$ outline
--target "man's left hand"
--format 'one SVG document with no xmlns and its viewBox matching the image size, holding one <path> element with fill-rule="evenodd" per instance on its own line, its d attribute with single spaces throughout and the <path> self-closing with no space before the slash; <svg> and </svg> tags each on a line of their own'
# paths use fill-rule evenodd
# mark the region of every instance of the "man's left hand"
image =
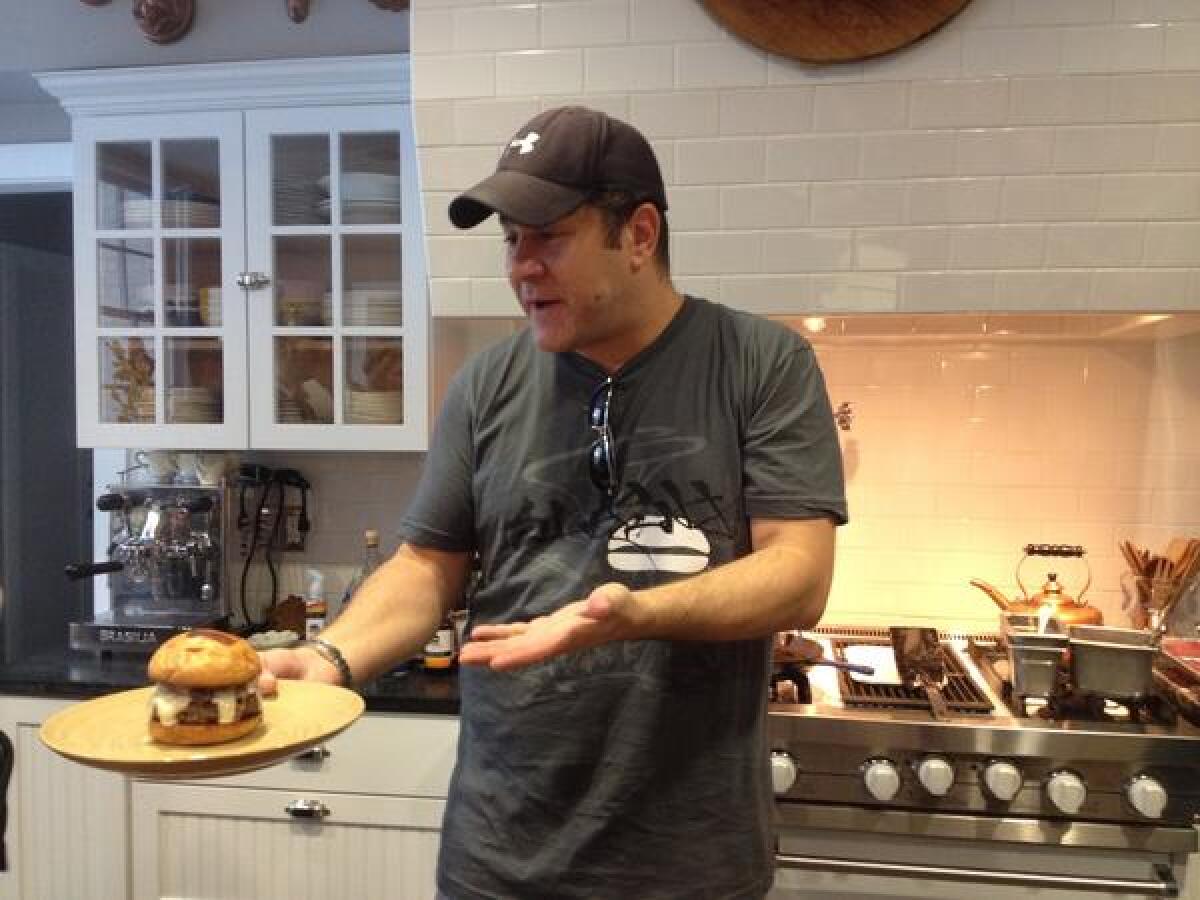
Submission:
<svg viewBox="0 0 1200 900">
<path fill-rule="evenodd" d="M 487 666 L 495 670 L 512 670 L 568 653 L 632 636 L 635 599 L 627 587 L 613 582 L 598 587 L 584 600 L 572 602 L 553 613 L 527 622 L 498 625 L 478 625 L 472 628 L 469 640 L 459 652 L 460 664 Z"/>
</svg>

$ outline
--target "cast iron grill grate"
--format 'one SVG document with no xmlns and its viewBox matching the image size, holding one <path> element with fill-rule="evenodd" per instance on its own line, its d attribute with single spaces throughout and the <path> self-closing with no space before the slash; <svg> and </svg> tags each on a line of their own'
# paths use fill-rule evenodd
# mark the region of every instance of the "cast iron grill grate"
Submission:
<svg viewBox="0 0 1200 900">
<path fill-rule="evenodd" d="M 930 702 L 922 688 L 895 684 L 858 681 L 843 670 L 838 673 L 842 703 L 848 706 L 888 709 L 906 709 L 931 710 Z M 943 645 L 940 649 L 946 672 L 946 684 L 941 690 L 950 711 L 963 714 L 988 714 L 994 708 L 955 655 Z M 892 648 L 889 641 L 834 639 L 831 644 L 835 658 L 846 662 L 844 648 L 851 645 L 868 645 Z"/>
</svg>

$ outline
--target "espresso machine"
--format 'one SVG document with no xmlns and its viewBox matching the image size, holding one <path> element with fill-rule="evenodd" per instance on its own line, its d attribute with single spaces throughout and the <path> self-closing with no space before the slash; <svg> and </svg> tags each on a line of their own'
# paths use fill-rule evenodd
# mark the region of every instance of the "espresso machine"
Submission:
<svg viewBox="0 0 1200 900">
<path fill-rule="evenodd" d="M 228 627 L 229 612 L 225 552 L 230 516 L 229 490 L 224 484 L 216 486 L 173 484 L 123 484 L 109 487 L 96 501 L 97 510 L 109 514 L 108 560 L 68 565 L 65 574 L 74 580 L 105 575 L 108 579 L 108 603 L 99 598 L 91 618 L 69 624 L 69 641 L 72 649 L 111 653 L 152 653 L 157 646 L 178 632 L 194 627 Z"/>
</svg>

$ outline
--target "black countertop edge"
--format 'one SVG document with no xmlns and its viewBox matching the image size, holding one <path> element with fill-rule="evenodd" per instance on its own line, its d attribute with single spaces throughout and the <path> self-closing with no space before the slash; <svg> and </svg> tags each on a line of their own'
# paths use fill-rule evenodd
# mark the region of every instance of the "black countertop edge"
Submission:
<svg viewBox="0 0 1200 900">
<path fill-rule="evenodd" d="M 89 699 L 122 690 L 146 686 L 149 682 L 145 672 L 146 659 L 67 654 L 28 659 L 0 664 L 0 695 L 63 699 Z M 418 669 L 400 674 L 387 674 L 360 687 L 368 712 L 383 712 L 457 715 L 459 711 L 458 679 L 455 673 L 431 674 Z"/>
</svg>

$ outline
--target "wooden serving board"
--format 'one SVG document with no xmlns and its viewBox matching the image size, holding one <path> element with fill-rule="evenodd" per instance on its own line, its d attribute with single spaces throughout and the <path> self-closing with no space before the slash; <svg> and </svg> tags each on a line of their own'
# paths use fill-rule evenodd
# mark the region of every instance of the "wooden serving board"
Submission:
<svg viewBox="0 0 1200 900">
<path fill-rule="evenodd" d="M 934 31 L 963 9 L 970 0 L 701 0 L 713 16 L 737 35 L 762 49 L 808 63 L 846 62 L 878 56 L 907 45 Z"/>
<path fill-rule="evenodd" d="M 149 737 L 147 725 L 153 686 L 125 691 L 76 704 L 49 717 L 40 728 L 40 738 L 52 751 L 81 764 L 126 774 L 162 778 L 210 777 L 244 772 L 272 765 L 332 737 L 353 723 L 365 709 L 363 698 L 351 690 L 314 682 L 279 680 L 276 696 L 263 698 L 263 724 L 252 733 L 225 743 L 197 746 L 176 746 L 157 743 Z"/>
</svg>

